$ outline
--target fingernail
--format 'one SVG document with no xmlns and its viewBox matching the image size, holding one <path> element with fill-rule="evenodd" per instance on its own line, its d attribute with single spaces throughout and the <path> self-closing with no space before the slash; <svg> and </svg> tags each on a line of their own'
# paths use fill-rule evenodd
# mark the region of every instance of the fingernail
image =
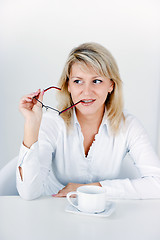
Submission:
<svg viewBox="0 0 160 240">
<path fill-rule="evenodd" d="M 32 93 L 35 95 L 38 95 L 38 91 Z"/>
<path fill-rule="evenodd" d="M 44 95 L 44 90 L 43 88 L 42 95 Z"/>
<path fill-rule="evenodd" d="M 53 194 L 52 197 L 54 197 L 58 194 Z"/>
</svg>

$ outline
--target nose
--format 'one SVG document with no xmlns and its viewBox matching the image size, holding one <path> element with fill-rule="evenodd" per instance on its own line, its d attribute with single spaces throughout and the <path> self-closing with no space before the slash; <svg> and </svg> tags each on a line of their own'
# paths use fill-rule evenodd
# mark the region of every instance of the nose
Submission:
<svg viewBox="0 0 160 240">
<path fill-rule="evenodd" d="M 92 90 L 92 88 L 90 84 L 86 83 L 84 86 L 83 91 L 84 96 L 89 96 L 91 94 Z"/>
</svg>

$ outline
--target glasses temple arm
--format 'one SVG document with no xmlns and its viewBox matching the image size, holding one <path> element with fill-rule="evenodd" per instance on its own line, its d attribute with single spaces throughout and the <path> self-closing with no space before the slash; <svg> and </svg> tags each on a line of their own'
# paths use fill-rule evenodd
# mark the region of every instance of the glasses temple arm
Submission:
<svg viewBox="0 0 160 240">
<path fill-rule="evenodd" d="M 81 102 L 83 101 L 81 100 L 71 106 L 59 112 L 59 115 L 72 108 Z"/>
<path fill-rule="evenodd" d="M 81 102 L 83 101 L 81 100 L 67 108 L 61 111 L 58 111 L 58 110 L 48 106 L 45 106 L 40 100 L 35 97 L 32 98 L 36 100 L 40 103 L 41 103 L 43 109 L 44 106 L 47 110 L 49 108 L 58 112 L 59 114 L 59 115 L 72 108 Z M 44 92 L 50 90 L 48 89 L 54 88 L 58 90 L 62 90 L 60 88 L 54 87 L 50 87 L 46 89 L 45 88 Z"/>
<path fill-rule="evenodd" d="M 40 101 L 40 100 L 35 97 L 31 98 L 34 99 L 38 101 L 40 104 L 41 102 L 42 108 L 46 106 Z"/>
<path fill-rule="evenodd" d="M 45 89 L 44 88 L 44 92 L 45 92 L 53 88 L 54 89 L 61 90 L 61 88 L 56 87 L 52 86 L 50 87 L 49 87 Z"/>
<path fill-rule="evenodd" d="M 44 105 L 40 100 L 35 97 L 32 97 L 39 102 L 40 104 L 41 102 L 42 108 L 45 107 L 47 109 L 45 110 L 50 109 L 57 111 L 58 113 L 60 112 L 56 109 L 49 106 Z"/>
</svg>

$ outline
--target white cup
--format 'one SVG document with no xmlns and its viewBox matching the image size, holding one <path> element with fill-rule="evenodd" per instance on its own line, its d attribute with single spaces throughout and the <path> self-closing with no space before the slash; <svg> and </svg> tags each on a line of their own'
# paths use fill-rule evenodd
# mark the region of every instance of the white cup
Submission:
<svg viewBox="0 0 160 240">
<path fill-rule="evenodd" d="M 92 186 L 86 185 L 88 186 L 82 186 L 78 188 L 76 192 L 69 192 L 67 195 L 67 199 L 71 205 L 72 205 L 79 210 L 86 213 L 99 213 L 104 211 L 106 207 L 106 191 L 103 187 L 97 186 Z M 70 196 L 73 195 L 77 195 L 77 202 L 78 204 L 76 205 L 71 201 Z"/>
</svg>

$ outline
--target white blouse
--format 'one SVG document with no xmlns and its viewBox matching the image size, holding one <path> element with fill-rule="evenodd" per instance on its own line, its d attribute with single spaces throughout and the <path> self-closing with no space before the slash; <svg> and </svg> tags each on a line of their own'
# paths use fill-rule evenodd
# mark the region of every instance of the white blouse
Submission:
<svg viewBox="0 0 160 240">
<path fill-rule="evenodd" d="M 160 162 L 149 141 L 146 133 L 138 120 L 131 114 L 125 113 L 126 121 L 121 124 L 120 133 L 116 136 L 112 135 L 106 115 L 104 117 L 98 132 L 86 158 L 84 150 L 83 141 L 84 140 L 80 125 L 77 118 L 74 110 L 73 119 L 73 127 L 68 131 L 63 119 L 57 113 L 51 112 L 46 112 L 43 116 L 39 134 L 39 138 L 37 142 L 32 145 L 30 149 L 26 148 L 22 143 L 17 166 L 17 188 L 19 193 L 22 198 L 29 200 L 37 198 L 43 195 L 51 195 L 56 193 L 70 182 L 86 184 L 87 183 L 100 182 L 101 185 L 106 188 L 108 198 L 139 199 L 156 198 L 160 198 Z M 134 179 L 117 179 L 123 159 L 128 152 L 130 154 L 140 174 L 140 178 Z M 21 179 L 18 167 L 21 166 L 23 173 L 23 182 Z"/>
</svg>

